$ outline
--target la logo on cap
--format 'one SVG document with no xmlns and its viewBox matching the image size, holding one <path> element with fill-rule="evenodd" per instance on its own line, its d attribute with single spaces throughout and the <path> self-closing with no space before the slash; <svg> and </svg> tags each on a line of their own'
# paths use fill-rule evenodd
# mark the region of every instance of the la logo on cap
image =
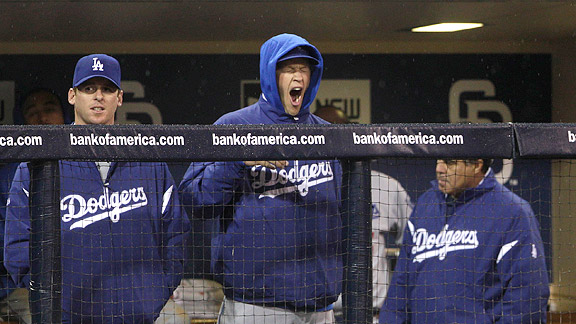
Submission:
<svg viewBox="0 0 576 324">
<path fill-rule="evenodd" d="M 96 56 L 93 60 L 94 64 L 92 66 L 92 70 L 95 71 L 104 71 L 104 66 Z"/>
<path fill-rule="evenodd" d="M 83 57 L 78 60 L 74 73 L 73 83 L 73 87 L 77 87 L 82 83 L 89 79 L 96 77 L 102 77 L 112 81 L 120 90 L 121 76 L 121 72 L 119 62 L 114 58 L 105 54 L 92 54 Z"/>
</svg>

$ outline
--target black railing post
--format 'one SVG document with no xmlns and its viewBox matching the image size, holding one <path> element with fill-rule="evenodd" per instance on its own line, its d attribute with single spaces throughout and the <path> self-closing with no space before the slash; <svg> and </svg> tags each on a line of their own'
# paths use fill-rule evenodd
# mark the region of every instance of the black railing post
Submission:
<svg viewBox="0 0 576 324">
<path fill-rule="evenodd" d="M 30 238 L 30 251 L 29 249 L 31 275 L 30 288 L 30 306 L 33 323 L 42 324 L 48 323 L 52 324 L 61 323 L 61 256 L 60 207 L 60 173 L 58 161 L 40 161 L 28 163 L 30 174 L 29 208 L 31 233 Z"/>
<path fill-rule="evenodd" d="M 372 288 L 371 231 L 372 211 L 370 165 L 369 161 L 349 161 L 343 160 L 343 186 L 342 195 L 344 208 L 342 218 L 343 223 L 344 255 L 344 270 L 343 291 L 342 295 L 344 324 L 365 324 L 372 323 Z"/>
</svg>

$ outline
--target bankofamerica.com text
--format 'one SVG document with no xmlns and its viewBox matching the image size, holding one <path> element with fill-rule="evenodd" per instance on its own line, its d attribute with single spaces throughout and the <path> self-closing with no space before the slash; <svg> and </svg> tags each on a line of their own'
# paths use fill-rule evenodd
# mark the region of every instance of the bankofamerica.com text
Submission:
<svg viewBox="0 0 576 324">
<path fill-rule="evenodd" d="M 138 135 L 112 135 L 108 133 L 105 135 L 98 135 L 94 134 L 86 135 L 75 135 L 70 132 L 70 145 L 75 146 L 185 146 L 185 140 L 184 136 L 157 136 L 137 134 Z"/>
</svg>

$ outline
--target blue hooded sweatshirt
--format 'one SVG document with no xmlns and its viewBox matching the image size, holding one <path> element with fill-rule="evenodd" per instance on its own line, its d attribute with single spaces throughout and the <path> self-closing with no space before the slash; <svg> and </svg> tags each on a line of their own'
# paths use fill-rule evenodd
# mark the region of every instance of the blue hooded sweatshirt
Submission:
<svg viewBox="0 0 576 324">
<path fill-rule="evenodd" d="M 165 163 L 120 162 L 111 164 L 107 177 L 104 183 L 95 162 L 61 161 L 60 165 L 62 294 L 63 323 L 153 323 L 175 288 L 179 285 L 183 272 L 183 252 L 190 229 L 190 223 L 179 202 L 171 175 Z M 30 176 L 26 164 L 22 163 L 16 172 L 7 209 L 6 231 L 4 257 L 5 265 L 15 282 L 21 287 L 28 287 L 30 280 L 29 244 L 30 226 L 28 199 L 30 187 Z"/>
<path fill-rule="evenodd" d="M 260 166 L 248 167 L 242 161 L 228 162 L 191 163 L 180 186 L 183 204 L 192 206 L 194 217 L 217 218 L 220 225 L 212 243 L 212 269 L 225 288 L 225 296 L 240 302 L 295 310 L 316 311 L 331 305 L 340 293 L 342 276 L 340 202 L 341 168 L 337 160 L 291 160 L 287 168 L 273 170 Z M 304 39 L 295 35 L 283 34 L 272 38 L 262 45 L 260 57 L 260 71 L 262 95 L 257 103 L 222 116 L 215 124 L 326 124 L 327 122 L 311 114 L 309 108 L 317 93 L 322 73 L 323 61 L 319 52 Z M 286 113 L 280 99 L 276 82 L 277 60 L 297 46 L 306 47 L 320 63 L 311 67 L 311 81 L 303 99 L 302 107 L 296 117 Z"/>
<path fill-rule="evenodd" d="M 4 245 L 4 238 L 6 214 L 6 206 L 9 196 L 9 192 L 15 172 L 18 166 L 18 163 L 7 163 L 0 166 L 0 236 L 2 249 Z M 15 283 L 13 282 L 3 264 L 3 252 L 2 255 L 2 264 L 0 264 L 0 300 L 2 300 L 8 296 L 16 287 Z"/>
<path fill-rule="evenodd" d="M 438 189 L 438 182 L 433 180 L 433 187 L 420 197 L 406 227 L 403 244 L 386 300 L 380 313 L 380 323 L 545 323 L 547 302 L 549 297 L 548 276 L 538 223 L 529 204 L 497 182 L 491 170 L 476 188 L 466 190 L 456 199 L 448 197 Z"/>
</svg>

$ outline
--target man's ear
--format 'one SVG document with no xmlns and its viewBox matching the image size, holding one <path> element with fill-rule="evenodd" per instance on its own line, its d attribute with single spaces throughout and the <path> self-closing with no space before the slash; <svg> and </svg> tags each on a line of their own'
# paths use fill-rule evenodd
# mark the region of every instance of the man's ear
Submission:
<svg viewBox="0 0 576 324">
<path fill-rule="evenodd" d="M 68 101 L 73 107 L 75 104 L 75 90 L 72 88 L 70 88 L 68 92 Z"/>
<path fill-rule="evenodd" d="M 123 100 L 123 90 L 119 90 L 118 97 L 118 105 L 117 105 L 118 107 L 122 106 Z"/>
<path fill-rule="evenodd" d="M 482 170 L 484 166 L 484 163 L 482 159 L 477 159 L 476 161 L 476 165 L 474 171 L 477 174 L 483 174 L 483 172 Z"/>
</svg>

